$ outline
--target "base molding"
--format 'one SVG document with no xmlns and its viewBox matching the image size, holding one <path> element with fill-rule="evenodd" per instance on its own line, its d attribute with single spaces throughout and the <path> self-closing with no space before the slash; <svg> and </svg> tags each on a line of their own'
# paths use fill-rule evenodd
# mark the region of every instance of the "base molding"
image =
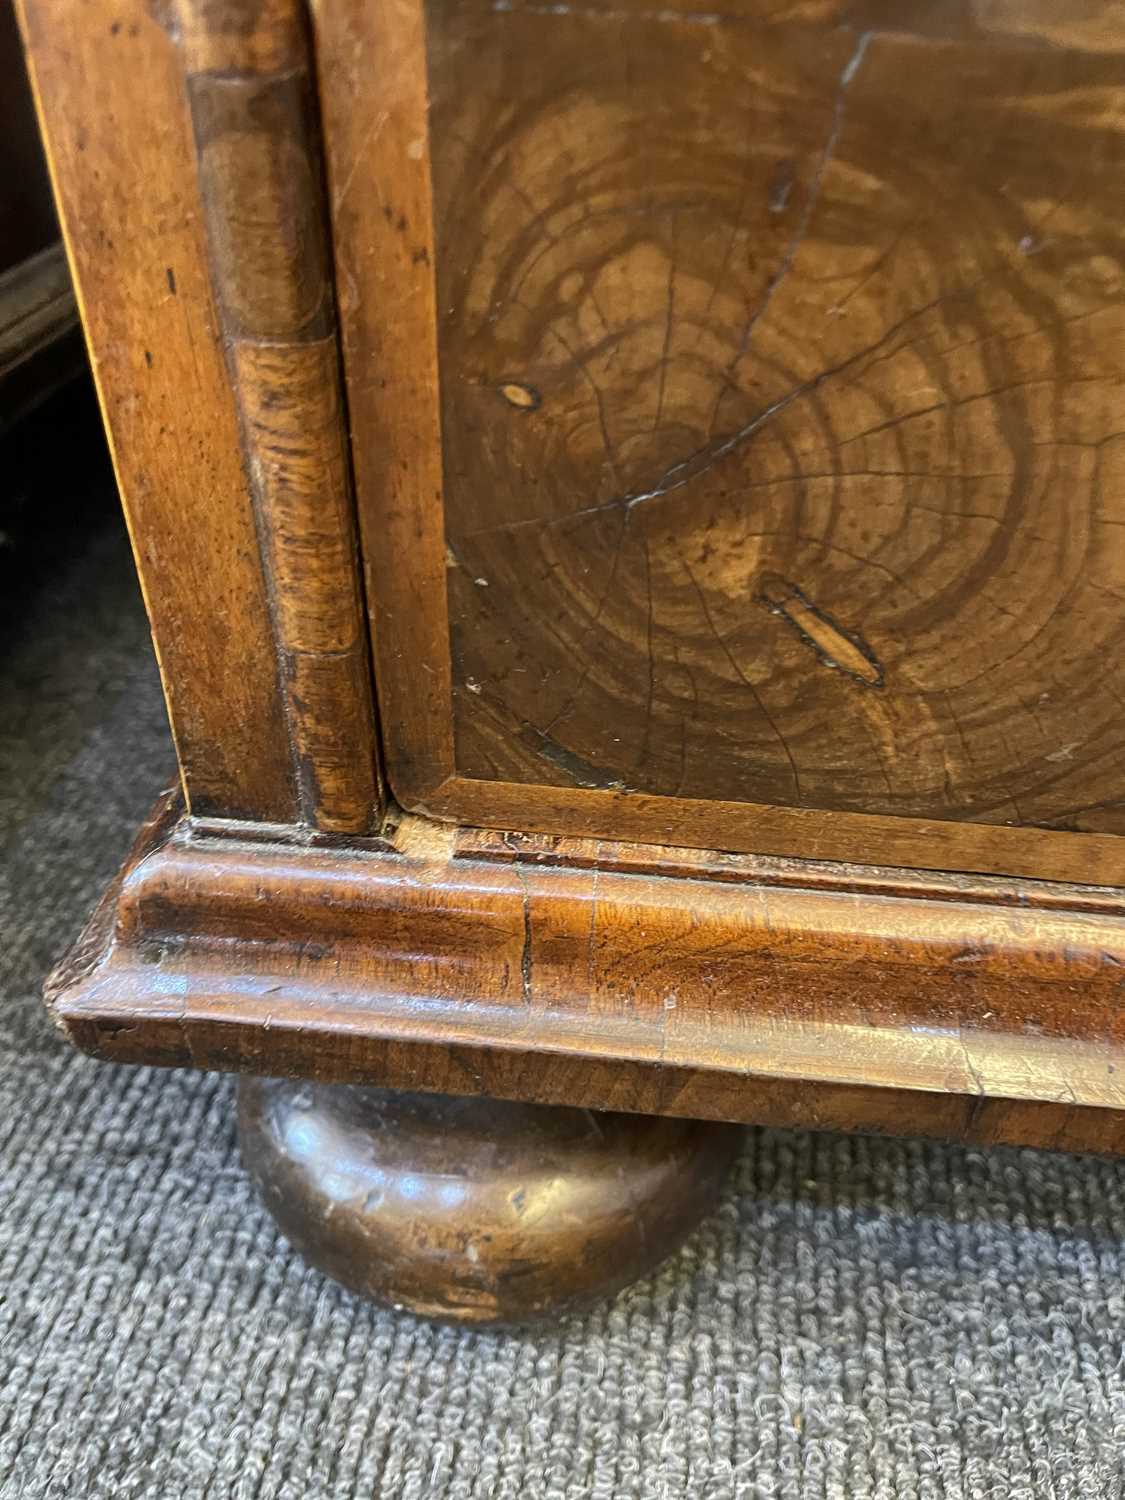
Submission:
<svg viewBox="0 0 1125 1500">
<path fill-rule="evenodd" d="M 1112 1150 L 1124 1145 L 1125 1073 L 1125 894 L 1116 890 L 470 831 L 406 816 L 384 839 L 328 848 L 239 826 L 196 828 L 171 797 L 163 801 L 79 943 L 49 983 L 49 1002 L 58 1024 L 81 1049 L 110 1060 L 210 1068 L 732 1121 L 851 1128 Z"/>
</svg>

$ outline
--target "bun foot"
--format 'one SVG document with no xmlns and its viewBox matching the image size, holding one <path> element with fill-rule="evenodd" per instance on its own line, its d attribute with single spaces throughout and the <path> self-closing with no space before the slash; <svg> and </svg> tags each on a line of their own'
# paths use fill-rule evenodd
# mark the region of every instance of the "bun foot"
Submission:
<svg viewBox="0 0 1125 1500">
<path fill-rule="evenodd" d="M 476 1324 L 529 1322 L 558 1315 L 610 1295 L 651 1270 L 675 1250 L 714 1205 L 741 1138 L 739 1128 L 711 1123 L 469 1098 L 404 1093 L 372 1088 L 247 1078 L 240 1083 L 239 1121 L 242 1155 L 280 1229 L 308 1261 L 355 1292 L 421 1315 Z"/>
</svg>

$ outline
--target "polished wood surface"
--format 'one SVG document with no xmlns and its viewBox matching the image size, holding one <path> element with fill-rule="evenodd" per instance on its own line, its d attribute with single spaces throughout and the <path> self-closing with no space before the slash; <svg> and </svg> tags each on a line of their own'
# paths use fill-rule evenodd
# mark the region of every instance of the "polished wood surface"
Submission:
<svg viewBox="0 0 1125 1500">
<path fill-rule="evenodd" d="M 366 833 L 381 819 L 366 625 L 361 607 L 352 508 L 314 94 L 303 8 L 296 0 L 275 0 L 260 10 L 208 0 L 177 0 L 174 31 L 184 62 L 219 315 L 236 393 L 277 650 L 279 677 L 302 821 L 326 831 Z"/>
<path fill-rule="evenodd" d="M 374 714 L 359 596 L 323 206 L 305 11 L 299 0 L 150 7 L 142 0 L 84 5 L 79 22 L 44 0 L 28 0 L 25 29 L 72 266 L 163 678 L 187 798 L 196 813 L 363 833 L 375 828 L 381 813 Z"/>
<path fill-rule="evenodd" d="M 237 414 L 213 303 L 196 163 L 181 55 L 144 0 L 100 1 L 83 6 L 80 26 L 55 4 L 31 0 L 22 9 L 31 70 L 83 321 L 158 657 L 185 788 L 196 809 L 288 823 L 299 816 L 251 497 L 245 478 Z"/>
<path fill-rule="evenodd" d="M 445 594 L 442 492 L 442 431 L 437 407 L 436 296 L 433 271 L 432 193 L 423 15 L 416 0 L 383 0 L 378 4 L 334 4 L 313 13 L 354 469 L 385 761 L 395 766 L 397 798 L 431 787 L 453 771 L 451 684 Z"/>
<path fill-rule="evenodd" d="M 665 1260 L 714 1205 L 741 1133 L 721 1125 L 495 1101 L 406 1094 L 373 1089 L 247 1078 L 240 1087 L 239 1130 L 243 1158 L 286 1237 L 311 1263 L 360 1294 L 427 1316 L 475 1324 L 522 1323 L 560 1315 L 610 1295 Z"/>
<path fill-rule="evenodd" d="M 195 828 L 168 805 L 156 816 L 80 944 L 50 985 L 54 1019 L 78 1047 L 109 1060 L 207 1067 L 739 1121 L 795 1122 L 1114 1149 L 1125 1143 L 1125 1016 L 1120 1003 L 1125 937 L 1123 894 L 1097 888 L 786 861 L 456 830 L 407 817 L 385 845 L 312 849 L 228 824 L 226 834 Z"/>
<path fill-rule="evenodd" d="M 1125 65 L 1125 23 L 1106 5 L 1041 7 L 741 5 L 713 15 L 674 8 L 461 4 L 327 0 L 316 12 L 364 536 L 393 541 L 367 558 L 393 785 L 407 806 L 464 821 L 737 848 L 1084 879 L 1124 880 L 1118 668 L 1125 557 L 1116 487 L 1122 421 L 1116 189 L 1125 153 L 1116 104 Z"/>
</svg>

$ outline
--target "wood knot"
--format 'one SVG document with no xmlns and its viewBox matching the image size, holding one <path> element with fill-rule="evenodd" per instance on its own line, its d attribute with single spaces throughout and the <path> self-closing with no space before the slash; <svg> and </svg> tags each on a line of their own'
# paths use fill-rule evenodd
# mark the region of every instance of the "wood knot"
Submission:
<svg viewBox="0 0 1125 1500">
<path fill-rule="evenodd" d="M 521 411 L 531 411 L 536 410 L 542 405 L 542 398 L 539 392 L 533 387 L 525 383 L 512 381 L 502 383 L 499 388 L 500 393 L 509 405 Z"/>
<path fill-rule="evenodd" d="M 825 666 L 842 672 L 856 681 L 869 687 L 883 688 L 885 679 L 883 666 L 867 643 L 855 631 L 846 630 L 809 599 L 797 585 L 775 574 L 767 573 L 759 579 L 757 599 L 772 613 L 784 619 Z"/>
</svg>

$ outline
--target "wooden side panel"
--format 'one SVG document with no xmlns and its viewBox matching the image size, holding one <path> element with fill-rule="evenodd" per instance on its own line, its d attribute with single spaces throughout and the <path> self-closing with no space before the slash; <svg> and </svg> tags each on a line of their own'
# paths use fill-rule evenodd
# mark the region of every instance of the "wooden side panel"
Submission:
<svg viewBox="0 0 1125 1500">
<path fill-rule="evenodd" d="M 306 824 L 333 833 L 367 833 L 378 823 L 382 805 L 365 626 L 361 604 L 308 34 L 301 0 L 177 0 L 154 20 L 146 9 L 85 7 L 77 27 L 33 0 L 28 25 L 86 317 L 149 604 L 191 807 L 198 814 Z"/>
<path fill-rule="evenodd" d="M 273 669 L 272 629 L 233 397 L 210 292 L 206 243 L 182 68 L 174 43 L 142 0 L 95 0 L 83 5 L 32 0 L 23 8 L 31 66 L 72 268 L 158 656 L 187 796 L 197 812 L 281 822 L 296 821 L 299 809 L 279 681 Z"/>
</svg>

